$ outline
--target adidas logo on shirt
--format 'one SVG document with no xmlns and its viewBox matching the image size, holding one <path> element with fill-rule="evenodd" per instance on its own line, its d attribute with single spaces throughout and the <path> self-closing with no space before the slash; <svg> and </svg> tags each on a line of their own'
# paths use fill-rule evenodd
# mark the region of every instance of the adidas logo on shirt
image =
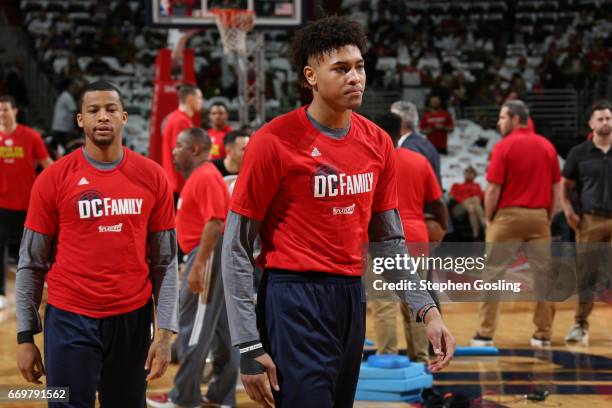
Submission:
<svg viewBox="0 0 612 408">
<path fill-rule="evenodd" d="M 316 147 L 314 147 L 311 153 L 311 156 L 314 157 L 318 157 L 322 155 Z"/>
<path fill-rule="evenodd" d="M 78 186 L 87 185 L 89 184 L 88 180 L 84 177 L 82 177 L 78 183 Z"/>
</svg>

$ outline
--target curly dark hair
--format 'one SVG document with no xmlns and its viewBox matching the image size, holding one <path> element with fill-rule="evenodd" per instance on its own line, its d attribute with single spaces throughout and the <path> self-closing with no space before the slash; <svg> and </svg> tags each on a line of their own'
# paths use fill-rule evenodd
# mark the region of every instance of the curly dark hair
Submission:
<svg viewBox="0 0 612 408">
<path fill-rule="evenodd" d="M 307 25 L 295 32 L 289 51 L 289 59 L 293 68 L 297 73 L 301 85 L 308 88 L 309 86 L 303 73 L 303 69 L 307 64 L 310 57 L 320 57 L 324 54 L 332 51 L 346 45 L 355 45 L 363 53 L 366 47 L 367 39 L 364 29 L 360 23 L 346 17 L 338 16 L 329 16 L 307 24 Z"/>
</svg>

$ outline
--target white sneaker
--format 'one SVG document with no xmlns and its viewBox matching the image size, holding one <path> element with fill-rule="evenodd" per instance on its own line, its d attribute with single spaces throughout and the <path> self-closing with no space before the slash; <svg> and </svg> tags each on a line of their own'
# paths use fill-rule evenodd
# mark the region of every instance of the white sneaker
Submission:
<svg viewBox="0 0 612 408">
<path fill-rule="evenodd" d="M 570 330 L 564 340 L 569 343 L 580 343 L 585 346 L 589 346 L 589 337 L 588 330 L 583 326 L 579 324 L 575 324 Z"/>
<path fill-rule="evenodd" d="M 532 337 L 530 341 L 531 347 L 538 348 L 546 348 L 551 346 L 551 341 L 548 339 L 539 339 L 535 337 Z"/>
<path fill-rule="evenodd" d="M 0 295 L 0 310 L 6 309 L 8 306 L 8 300 L 6 296 L 2 295 Z"/>
<path fill-rule="evenodd" d="M 481 336 L 477 334 L 470 341 L 470 346 L 475 347 L 492 347 L 494 344 L 492 338 Z"/>
</svg>

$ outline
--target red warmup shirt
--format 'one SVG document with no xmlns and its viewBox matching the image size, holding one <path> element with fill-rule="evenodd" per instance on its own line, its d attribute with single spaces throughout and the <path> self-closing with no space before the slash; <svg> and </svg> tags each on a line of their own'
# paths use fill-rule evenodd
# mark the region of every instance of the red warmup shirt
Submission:
<svg viewBox="0 0 612 408">
<path fill-rule="evenodd" d="M 450 195 L 452 197 L 459 203 L 461 203 L 467 199 L 475 196 L 483 200 L 483 193 L 481 188 L 479 184 L 474 182 L 465 182 L 463 183 L 457 183 L 453 184 L 451 188 Z"/>
<path fill-rule="evenodd" d="M 229 204 L 229 193 L 226 184 L 217 168 L 211 162 L 206 162 L 197 168 L 187 179 L 181 192 L 177 207 L 176 225 L 178 240 L 181 250 L 187 254 L 199 245 L 205 224 L 214 219 L 225 221 Z"/>
<path fill-rule="evenodd" d="M 194 127 L 191 117 L 184 112 L 177 109 L 168 116 L 162 130 L 162 166 L 169 180 L 171 191 L 175 191 L 180 192 L 184 184 L 184 179 L 181 173 L 174 167 L 172 152 L 175 146 L 178 136 L 183 130 Z"/>
<path fill-rule="evenodd" d="M 404 148 L 396 148 L 397 185 L 399 210 L 402 221 L 406 242 L 425 243 L 429 241 L 428 233 L 423 210 L 425 203 L 441 199 L 442 193 L 434 172 L 428 160 L 422 155 Z"/>
<path fill-rule="evenodd" d="M 207 132 L 211 140 L 212 144 L 210 154 L 210 159 L 225 158 L 224 137 L 225 135 L 233 130 L 228 124 L 223 129 L 219 130 L 212 128 L 208 129 Z"/>
<path fill-rule="evenodd" d="M 497 208 L 515 207 L 538 208 L 550 208 L 552 201 L 552 185 L 560 181 L 560 169 L 555 148 L 547 139 L 532 132 L 525 128 L 517 128 L 493 147 L 487 174 L 487 181 L 501 185 L 501 194 Z"/>
<path fill-rule="evenodd" d="M 451 116 L 447 110 L 441 110 L 436 112 L 430 111 L 426 112 L 421 119 L 421 129 L 424 131 L 432 129 L 437 125 L 442 125 L 448 127 L 453 127 L 453 121 Z M 427 135 L 428 140 L 437 148 L 447 148 L 447 130 L 434 130 Z"/>
<path fill-rule="evenodd" d="M 389 136 L 374 124 L 356 113 L 351 114 L 350 130 L 344 138 L 337 140 L 320 133 L 307 118 L 305 108 L 299 108 L 270 122 L 255 133 L 248 145 L 230 204 L 230 209 L 239 214 L 262 222 L 260 230 L 262 249 L 258 262 L 261 267 L 286 269 L 294 271 L 315 271 L 357 276 L 362 274 L 362 245 L 368 242 L 368 226 L 372 211 L 379 212 L 397 208 L 397 191 L 394 150 Z"/>
<path fill-rule="evenodd" d="M 34 184 L 25 226 L 36 232 L 56 237 L 57 246 L 55 260 L 46 276 L 48 287 L 48 302 L 57 308 L 94 318 L 100 318 L 127 313 L 145 305 L 151 298 L 152 287 L 147 260 L 147 234 L 174 228 L 174 214 L 172 194 L 163 170 L 151 160 L 124 148 L 124 158 L 114 170 L 99 170 L 86 161 L 82 148 L 70 153 L 41 173 Z"/>
<path fill-rule="evenodd" d="M 49 157 L 47 150 L 40 134 L 27 126 L 18 125 L 10 135 L 0 131 L 0 208 L 4 209 L 22 211 L 27 211 L 31 188 L 36 177 L 36 163 Z"/>
</svg>

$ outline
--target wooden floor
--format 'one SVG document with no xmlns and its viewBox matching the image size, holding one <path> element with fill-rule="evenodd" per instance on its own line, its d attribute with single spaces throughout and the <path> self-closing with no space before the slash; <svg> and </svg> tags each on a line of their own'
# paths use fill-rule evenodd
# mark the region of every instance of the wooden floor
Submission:
<svg viewBox="0 0 612 408">
<path fill-rule="evenodd" d="M 445 372 L 435 377 L 435 387 L 443 391 L 472 396 L 482 396 L 485 401 L 478 407 L 521 407 L 525 406 L 556 407 L 582 407 L 595 408 L 612 407 L 612 307 L 602 303 L 597 304 L 590 321 L 591 347 L 567 347 L 562 339 L 573 322 L 574 303 L 558 304 L 554 326 L 553 347 L 545 351 L 535 351 L 530 348 L 529 341 L 533 330 L 531 308 L 529 304 L 504 304 L 496 344 L 501 350 L 500 356 L 490 357 L 457 357 Z M 30 387 L 22 378 L 16 366 L 16 329 L 15 310 L 12 296 L 14 285 L 14 275 L 9 273 L 10 308 L 0 312 L 0 398 L 10 389 Z M 456 338 L 459 345 L 467 345 L 477 326 L 477 304 L 444 304 L 445 320 Z M 176 366 L 171 366 L 164 377 L 149 384 L 148 394 L 164 393 L 170 389 Z M 548 389 L 552 393 L 544 403 L 527 402 L 522 396 L 536 388 Z M 356 402 L 355 407 L 408 407 L 408 404 Z M 42 403 L 15 403 L 0 400 L 0 407 L 45 407 Z M 239 385 L 238 402 L 239 407 L 255 407 L 243 391 Z M 373 328 L 368 324 L 367 333 L 369 338 L 373 338 Z M 37 336 L 37 341 L 42 351 L 42 336 Z M 400 335 L 401 346 L 406 345 Z"/>
</svg>

